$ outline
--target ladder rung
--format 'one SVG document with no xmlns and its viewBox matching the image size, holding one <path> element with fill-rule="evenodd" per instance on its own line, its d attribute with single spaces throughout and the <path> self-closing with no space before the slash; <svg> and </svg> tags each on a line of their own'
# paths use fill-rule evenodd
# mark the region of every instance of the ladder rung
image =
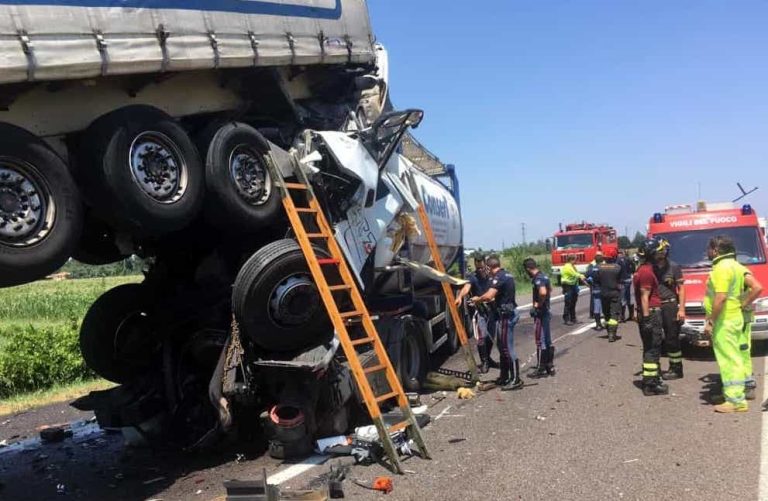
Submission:
<svg viewBox="0 0 768 501">
<path fill-rule="evenodd" d="M 284 183 L 285 188 L 289 189 L 302 190 L 306 190 L 308 189 L 307 185 L 300 183 Z"/>
<path fill-rule="evenodd" d="M 371 337 L 364 337 L 366 338 L 355 339 L 357 340 L 352 340 L 351 343 L 354 346 L 356 346 L 364 344 L 372 343 L 376 340 L 375 339 Z"/>
<path fill-rule="evenodd" d="M 339 264 L 339 259 L 333 258 L 319 258 L 321 259 L 317 259 L 317 263 L 321 265 L 335 264 Z"/>
<path fill-rule="evenodd" d="M 394 433 L 405 429 L 412 424 L 407 420 L 403 421 L 395 424 L 390 427 L 388 431 L 391 433 Z"/>
<path fill-rule="evenodd" d="M 296 210 L 296 212 L 301 213 L 316 213 L 317 211 L 316 209 L 309 207 L 297 207 Z"/>
<path fill-rule="evenodd" d="M 307 233 L 307 237 L 311 239 L 314 238 L 329 238 L 329 235 L 325 233 Z"/>
<path fill-rule="evenodd" d="M 383 402 L 399 395 L 397 391 L 393 391 L 375 398 L 377 403 Z"/>
<path fill-rule="evenodd" d="M 351 286 L 347 285 L 336 285 L 332 286 L 329 286 L 328 289 L 332 292 L 347 290 L 351 290 Z"/>
<path fill-rule="evenodd" d="M 363 315 L 363 313 L 359 311 L 352 311 L 348 312 L 340 313 L 340 317 L 345 319 L 348 318 L 358 317 Z"/>
<path fill-rule="evenodd" d="M 386 369 L 387 366 L 384 364 L 380 364 L 367 368 L 364 369 L 364 373 L 368 374 Z"/>
</svg>

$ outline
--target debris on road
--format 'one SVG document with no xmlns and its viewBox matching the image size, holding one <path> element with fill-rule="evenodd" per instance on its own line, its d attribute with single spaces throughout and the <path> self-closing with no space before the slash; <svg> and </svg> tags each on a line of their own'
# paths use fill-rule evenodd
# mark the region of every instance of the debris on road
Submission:
<svg viewBox="0 0 768 501">
<path fill-rule="evenodd" d="M 547 419 L 546 417 L 541 415 L 537 415 L 535 419 L 539 421 L 545 421 Z"/>
<path fill-rule="evenodd" d="M 622 463 L 626 464 L 631 463 L 639 461 L 639 459 L 630 459 L 632 460 L 627 460 Z"/>
<path fill-rule="evenodd" d="M 422 387 L 426 391 L 454 391 L 460 388 L 468 388 L 472 384 L 465 380 L 455 376 L 442 374 L 435 372 L 428 372 Z"/>
<path fill-rule="evenodd" d="M 337 446 L 345 446 L 350 444 L 350 441 L 348 437 L 344 435 L 337 435 L 339 436 L 328 437 L 316 440 L 316 451 L 321 454 L 324 454 L 330 449 Z"/>
<path fill-rule="evenodd" d="M 385 494 L 390 494 L 393 490 L 393 483 L 391 478 L 386 476 L 381 476 L 375 478 L 372 483 L 367 483 L 356 479 L 352 481 L 357 485 L 363 488 L 370 490 L 382 492 Z"/>
<path fill-rule="evenodd" d="M 73 436 L 73 432 L 69 425 L 53 425 L 51 426 L 46 426 L 39 430 L 40 437 L 43 442 L 52 443 L 60 442 L 65 439 Z"/>
<path fill-rule="evenodd" d="M 460 399 L 465 400 L 470 399 L 475 397 L 475 394 L 471 389 L 467 388 L 458 388 L 457 391 L 457 397 Z"/>
</svg>

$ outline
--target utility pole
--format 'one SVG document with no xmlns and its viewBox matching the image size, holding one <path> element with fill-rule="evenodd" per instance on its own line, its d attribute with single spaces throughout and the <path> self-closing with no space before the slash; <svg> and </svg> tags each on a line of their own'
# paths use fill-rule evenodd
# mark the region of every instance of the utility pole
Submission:
<svg viewBox="0 0 768 501">
<path fill-rule="evenodd" d="M 522 231 L 522 242 L 524 246 L 526 243 L 526 225 L 523 221 L 523 223 L 521 223 Z"/>
</svg>

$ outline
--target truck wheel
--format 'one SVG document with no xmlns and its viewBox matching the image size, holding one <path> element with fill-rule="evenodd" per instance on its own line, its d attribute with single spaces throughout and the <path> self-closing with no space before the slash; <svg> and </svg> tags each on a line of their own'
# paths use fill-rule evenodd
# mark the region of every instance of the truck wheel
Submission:
<svg viewBox="0 0 768 501">
<path fill-rule="evenodd" d="M 124 284 L 108 291 L 98 298 L 89 309 L 83 320 L 80 332 L 80 346 L 82 355 L 88 367 L 105 379 L 122 384 L 130 381 L 145 372 L 154 362 L 159 349 L 159 342 L 152 333 L 148 305 L 147 292 L 141 284 Z"/>
<path fill-rule="evenodd" d="M 240 270 L 233 286 L 232 302 L 234 313 L 242 332 L 256 344 L 267 351 L 291 351 L 320 344 L 329 341 L 334 336 L 319 294 L 310 274 L 306 261 L 300 248 L 294 240 L 285 239 L 270 243 L 254 253 Z M 315 249 L 319 256 L 323 254 L 321 250 Z"/>
<path fill-rule="evenodd" d="M 0 124 L 0 287 L 16 285 L 42 278 L 65 264 L 79 240 L 82 227 L 82 206 L 77 188 L 65 164 L 44 142 L 25 130 L 6 124 Z"/>
<path fill-rule="evenodd" d="M 417 326 L 409 325 L 402 343 L 400 363 L 398 365 L 398 371 L 404 390 L 410 392 L 416 392 L 421 389 L 421 385 L 425 378 L 429 367 L 429 357 L 424 338 Z"/>
<path fill-rule="evenodd" d="M 85 161 L 81 163 L 80 173 L 87 190 L 86 196 L 101 217 L 116 226 L 143 236 L 158 235 L 183 228 L 195 217 L 201 207 L 204 191 L 204 174 L 197 150 L 186 132 L 169 116 L 157 109 L 147 106 L 130 106 L 109 113 L 93 122 L 83 136 L 79 151 Z"/>
<path fill-rule="evenodd" d="M 447 336 L 446 342 L 440 347 L 442 354 L 450 356 L 456 353 L 460 347 L 460 343 L 456 328 L 454 326 L 452 317 L 449 310 L 445 311 L 446 317 L 444 322 L 445 328 L 445 333 Z M 461 316 L 463 312 L 460 309 L 459 313 Z"/>
<path fill-rule="evenodd" d="M 270 161 L 268 156 L 269 146 L 267 140 L 257 131 L 245 123 L 231 122 L 220 126 L 214 125 L 211 132 L 203 135 L 200 150 L 205 159 L 207 202 L 206 215 L 209 221 L 217 226 L 223 226 L 241 231 L 245 228 L 255 229 L 274 222 L 281 210 L 280 194 L 274 185 L 266 163 Z"/>
</svg>

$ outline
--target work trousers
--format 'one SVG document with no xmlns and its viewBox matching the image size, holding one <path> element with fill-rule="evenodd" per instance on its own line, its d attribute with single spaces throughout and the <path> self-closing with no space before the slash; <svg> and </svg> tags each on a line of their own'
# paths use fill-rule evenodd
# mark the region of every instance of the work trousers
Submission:
<svg viewBox="0 0 768 501">
<path fill-rule="evenodd" d="M 536 345 L 542 352 L 552 346 L 551 331 L 550 327 L 551 321 L 551 314 L 550 310 L 545 312 L 538 312 L 536 317 L 534 320 L 534 328 Z"/>
<path fill-rule="evenodd" d="M 643 380 L 655 379 L 660 376 L 659 362 L 663 340 L 663 331 L 661 313 L 661 308 L 652 308 L 648 317 L 639 317 L 639 327 L 643 348 Z"/>
<path fill-rule="evenodd" d="M 566 322 L 576 322 L 576 306 L 578 299 L 579 289 L 579 285 L 563 285 L 564 303 L 564 307 L 563 320 Z"/>
<path fill-rule="evenodd" d="M 682 356 L 680 334 L 680 324 L 677 319 L 678 307 L 678 302 L 676 300 L 663 303 L 661 308 L 662 324 L 664 335 L 664 347 L 668 355 L 670 364 L 681 364 L 683 360 Z"/>
<path fill-rule="evenodd" d="M 493 328 L 489 330 L 489 334 L 496 342 L 501 358 L 505 360 L 511 364 L 517 357 L 514 345 L 514 328 L 519 319 L 519 315 L 516 311 L 515 313 L 499 314 L 494 317 L 493 324 Z"/>
<path fill-rule="evenodd" d="M 749 337 L 751 329 L 745 329 L 743 316 L 739 315 L 732 318 L 719 318 L 713 330 L 712 342 L 716 360 L 720 371 L 725 400 L 735 404 L 739 404 L 745 402 L 745 386 L 751 374 L 751 359 L 748 366 L 746 360 L 749 356 L 750 342 Z"/>
<path fill-rule="evenodd" d="M 750 387 L 755 388 L 757 384 L 753 374 L 753 371 L 751 355 L 751 337 L 753 316 L 751 312 L 744 312 L 744 320 L 745 324 L 744 326 L 746 342 L 747 344 L 746 349 L 742 349 L 741 351 L 744 367 L 746 381 L 745 385 L 746 389 Z"/>
<path fill-rule="evenodd" d="M 602 306 L 602 311 L 605 319 L 606 329 L 615 333 L 618 329 L 619 321 L 621 312 L 620 299 L 619 294 L 615 293 L 604 293 L 601 298 Z"/>
<path fill-rule="evenodd" d="M 627 307 L 632 305 L 632 279 L 627 280 L 623 280 L 622 285 L 621 307 Z"/>
</svg>

